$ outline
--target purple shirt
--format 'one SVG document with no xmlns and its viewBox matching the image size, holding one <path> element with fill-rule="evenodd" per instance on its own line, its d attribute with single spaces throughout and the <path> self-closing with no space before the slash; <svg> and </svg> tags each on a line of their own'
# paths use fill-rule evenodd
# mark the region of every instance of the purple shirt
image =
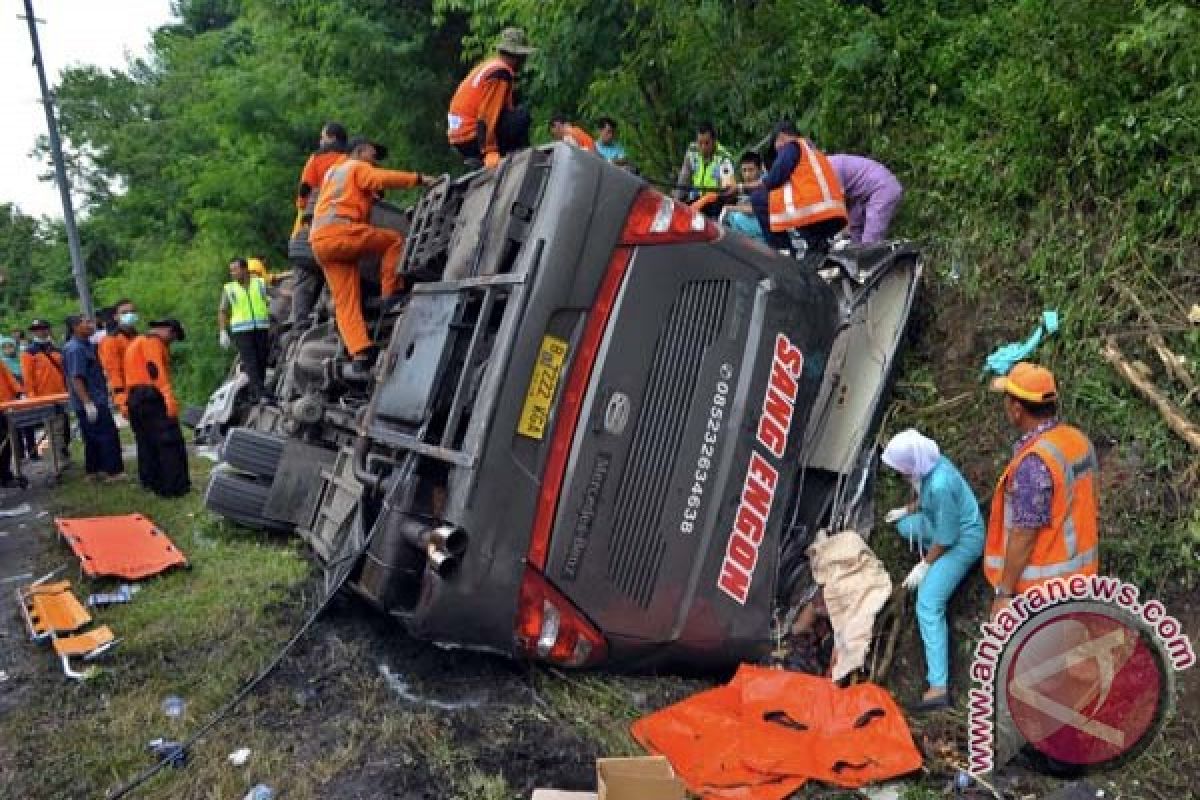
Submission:
<svg viewBox="0 0 1200 800">
<path fill-rule="evenodd" d="M 842 185 L 847 205 L 862 201 L 880 192 L 895 193 L 903 192 L 898 180 L 884 165 L 862 156 L 843 154 L 835 154 L 828 157 L 831 165 L 837 174 Z"/>
<path fill-rule="evenodd" d="M 1021 459 L 1010 475 L 1007 500 L 1010 511 L 1010 523 L 1013 528 L 1039 529 L 1051 524 L 1051 504 L 1053 493 L 1053 480 L 1049 469 L 1039 455 L 1030 452 Z M 1023 435 L 1014 446 L 1014 456 L 1032 440 L 1060 423 L 1055 419 L 1048 419 Z"/>
</svg>

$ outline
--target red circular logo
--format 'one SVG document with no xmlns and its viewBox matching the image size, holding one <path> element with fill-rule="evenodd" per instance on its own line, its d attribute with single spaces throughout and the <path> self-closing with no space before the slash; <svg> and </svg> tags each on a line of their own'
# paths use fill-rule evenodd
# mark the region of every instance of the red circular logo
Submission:
<svg viewBox="0 0 1200 800">
<path fill-rule="evenodd" d="M 1022 637 L 1005 674 L 1007 700 L 1011 719 L 1027 742 L 1048 757 L 1070 765 L 1088 767 L 1110 762 L 1130 753 L 1151 736 L 1167 697 L 1167 680 L 1156 644 L 1139 628 L 1114 613 L 1092 607 L 1087 610 L 1066 610 L 1045 620 L 1032 619 L 1030 635 Z"/>
</svg>

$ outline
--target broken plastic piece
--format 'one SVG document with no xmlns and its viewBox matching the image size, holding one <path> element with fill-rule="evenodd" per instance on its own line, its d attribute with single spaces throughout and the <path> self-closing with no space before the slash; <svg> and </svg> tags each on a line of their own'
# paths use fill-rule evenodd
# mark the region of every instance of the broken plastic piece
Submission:
<svg viewBox="0 0 1200 800">
<path fill-rule="evenodd" d="M 243 800 L 273 800 L 274 796 L 273 790 L 265 784 L 256 784 L 243 798 Z"/>
<path fill-rule="evenodd" d="M 120 516 L 71 519 L 57 518 L 55 522 L 62 536 L 80 559 L 84 572 L 90 576 L 109 575 L 135 580 L 159 573 L 173 566 L 187 566 L 186 559 L 165 534 L 150 520 L 139 514 Z"/>
<path fill-rule="evenodd" d="M 187 751 L 180 742 L 157 737 L 149 742 L 147 747 L 159 760 L 164 760 L 174 768 L 180 769 L 186 766 L 188 758 Z"/>
<path fill-rule="evenodd" d="M 132 593 L 128 585 L 121 585 L 116 592 L 108 593 L 95 593 L 90 595 L 87 599 L 87 605 L 91 607 L 102 607 L 110 605 L 129 603 L 132 597 Z"/>
<path fill-rule="evenodd" d="M 244 766 L 248 761 L 252 751 L 248 748 L 242 747 L 230 753 L 227 758 L 232 765 L 238 767 Z"/>
</svg>

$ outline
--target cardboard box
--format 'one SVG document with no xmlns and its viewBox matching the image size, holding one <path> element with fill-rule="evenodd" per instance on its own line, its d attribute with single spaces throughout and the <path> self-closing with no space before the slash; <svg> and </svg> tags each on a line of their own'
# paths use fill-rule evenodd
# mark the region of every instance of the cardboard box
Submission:
<svg viewBox="0 0 1200 800">
<path fill-rule="evenodd" d="M 531 800 L 685 800 L 685 786 L 676 778 L 668 760 L 660 756 L 631 758 L 598 758 L 596 764 L 598 793 L 548 789 L 535 789 Z"/>
<path fill-rule="evenodd" d="M 664 756 L 634 758 L 606 758 L 597 760 L 598 800 L 685 800 L 684 785 L 676 778 L 670 763 Z"/>
</svg>

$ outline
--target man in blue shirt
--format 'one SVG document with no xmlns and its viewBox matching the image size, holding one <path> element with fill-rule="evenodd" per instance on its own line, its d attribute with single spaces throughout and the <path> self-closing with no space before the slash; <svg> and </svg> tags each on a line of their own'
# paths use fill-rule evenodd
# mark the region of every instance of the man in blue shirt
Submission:
<svg viewBox="0 0 1200 800">
<path fill-rule="evenodd" d="M 95 321 L 85 316 L 72 316 L 66 320 L 70 339 L 63 349 L 64 368 L 71 408 L 77 416 L 84 444 L 86 479 L 112 481 L 125 480 L 120 441 L 109 404 L 109 390 L 95 347 L 89 339 L 95 332 Z"/>
<path fill-rule="evenodd" d="M 621 166 L 627 164 L 627 155 L 624 147 L 616 141 L 617 122 L 609 116 L 603 116 L 597 121 L 598 127 L 598 134 L 595 141 L 596 152 L 611 163 Z"/>
</svg>

